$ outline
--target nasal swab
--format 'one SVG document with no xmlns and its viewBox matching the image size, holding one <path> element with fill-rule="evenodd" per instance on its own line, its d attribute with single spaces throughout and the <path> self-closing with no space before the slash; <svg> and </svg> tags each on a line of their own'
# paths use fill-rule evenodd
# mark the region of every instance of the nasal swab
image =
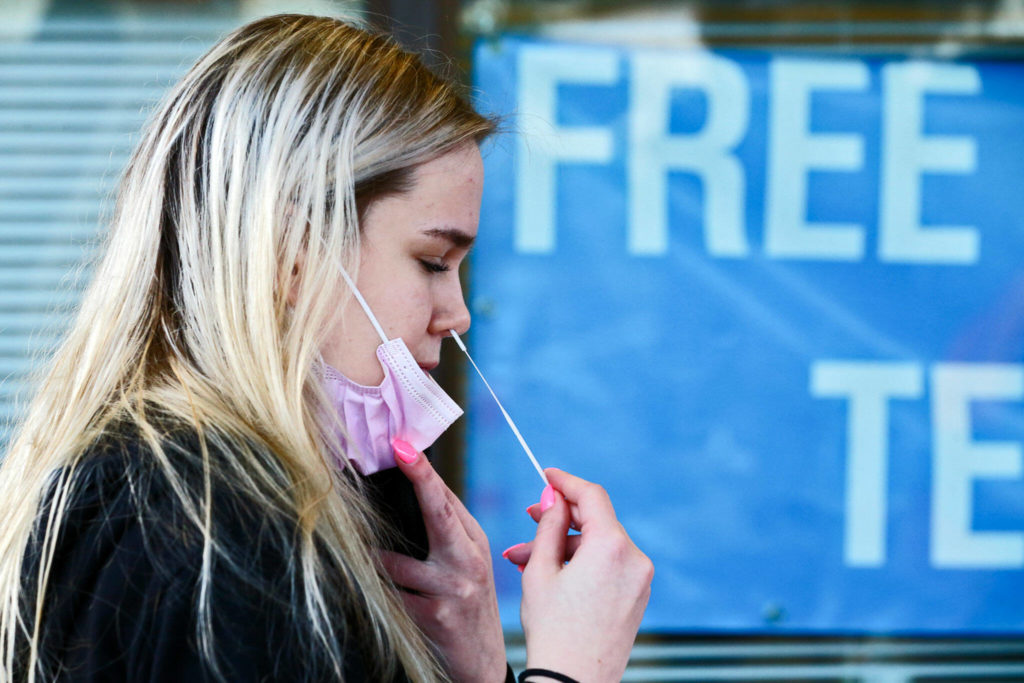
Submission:
<svg viewBox="0 0 1024 683">
<path fill-rule="evenodd" d="M 459 336 L 454 330 L 450 330 L 452 337 L 456 342 L 459 347 L 465 354 L 494 399 L 502 413 L 506 421 L 514 433 L 522 447 L 545 484 L 548 485 L 548 480 L 542 468 L 512 419 L 505 409 L 475 362 L 470 355 L 466 347 Z"/>
</svg>

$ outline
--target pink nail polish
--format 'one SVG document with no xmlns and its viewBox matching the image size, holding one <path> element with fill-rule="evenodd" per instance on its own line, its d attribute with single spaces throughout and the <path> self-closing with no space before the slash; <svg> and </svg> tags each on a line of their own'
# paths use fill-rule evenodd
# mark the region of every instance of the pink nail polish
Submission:
<svg viewBox="0 0 1024 683">
<path fill-rule="evenodd" d="M 394 439 L 391 443 L 397 457 L 404 463 L 409 464 L 415 462 L 419 454 L 417 450 L 410 444 L 399 439 Z"/>
<path fill-rule="evenodd" d="M 501 554 L 503 558 L 508 559 L 508 555 L 514 550 L 524 545 L 523 543 L 519 543 L 509 547 L 505 550 Z"/>
<path fill-rule="evenodd" d="M 523 573 L 525 569 L 525 565 L 517 565 L 517 568 L 520 573 Z"/>
<path fill-rule="evenodd" d="M 555 500 L 554 491 L 552 487 L 548 484 L 543 491 L 540 500 L 541 512 L 544 512 L 554 504 Z"/>
</svg>

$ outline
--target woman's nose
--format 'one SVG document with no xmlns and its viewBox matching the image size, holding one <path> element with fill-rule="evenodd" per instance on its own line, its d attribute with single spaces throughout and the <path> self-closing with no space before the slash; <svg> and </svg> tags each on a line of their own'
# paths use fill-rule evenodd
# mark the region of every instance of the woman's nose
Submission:
<svg viewBox="0 0 1024 683">
<path fill-rule="evenodd" d="M 471 315 L 463 299 L 459 299 L 458 313 L 453 324 L 448 327 L 448 329 L 454 329 L 458 334 L 462 335 L 466 333 L 470 327 L 471 323 Z"/>
<path fill-rule="evenodd" d="M 443 335 L 449 330 L 453 329 L 461 335 L 468 331 L 471 323 L 471 315 L 467 307 L 462 291 L 461 284 L 456 281 L 455 285 L 449 288 L 443 301 L 432 321 L 433 333 Z"/>
</svg>

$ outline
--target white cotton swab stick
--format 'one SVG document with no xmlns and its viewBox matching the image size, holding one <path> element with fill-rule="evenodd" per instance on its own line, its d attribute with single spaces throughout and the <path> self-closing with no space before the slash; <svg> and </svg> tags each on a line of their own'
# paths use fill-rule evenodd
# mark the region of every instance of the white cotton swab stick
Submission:
<svg viewBox="0 0 1024 683">
<path fill-rule="evenodd" d="M 465 354 L 494 399 L 508 424 L 517 438 L 519 442 L 546 486 L 550 484 L 542 468 L 509 414 L 505 409 L 475 362 L 470 355 L 467 348 L 455 330 L 450 331 L 452 337 L 456 342 L 459 347 Z"/>
</svg>

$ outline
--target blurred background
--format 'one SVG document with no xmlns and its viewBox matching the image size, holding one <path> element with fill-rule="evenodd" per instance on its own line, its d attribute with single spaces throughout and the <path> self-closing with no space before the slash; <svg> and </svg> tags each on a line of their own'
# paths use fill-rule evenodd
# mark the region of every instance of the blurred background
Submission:
<svg viewBox="0 0 1024 683">
<path fill-rule="evenodd" d="M 478 246 L 464 275 L 475 324 L 468 339 L 476 359 L 544 465 L 564 468 L 606 485 L 629 532 L 657 566 L 651 603 L 626 681 L 1024 681 L 1024 266 L 1024 221 L 1020 200 L 1024 162 L 1024 2 L 847 2 L 531 0 L 191 0 L 0 0 L 0 415 L 0 449 L 27 391 L 26 372 L 45 357 L 72 313 L 121 168 L 152 105 L 220 35 L 255 17 L 285 11 L 364 16 L 466 83 L 481 109 L 504 118 L 504 132 L 485 145 L 487 177 Z M 523 509 L 538 498 L 542 486 L 483 387 L 449 348 L 440 377 L 468 412 L 434 449 L 433 458 L 489 534 L 513 667 L 525 663 L 518 620 L 519 573 L 497 554 L 534 533 Z"/>
</svg>

